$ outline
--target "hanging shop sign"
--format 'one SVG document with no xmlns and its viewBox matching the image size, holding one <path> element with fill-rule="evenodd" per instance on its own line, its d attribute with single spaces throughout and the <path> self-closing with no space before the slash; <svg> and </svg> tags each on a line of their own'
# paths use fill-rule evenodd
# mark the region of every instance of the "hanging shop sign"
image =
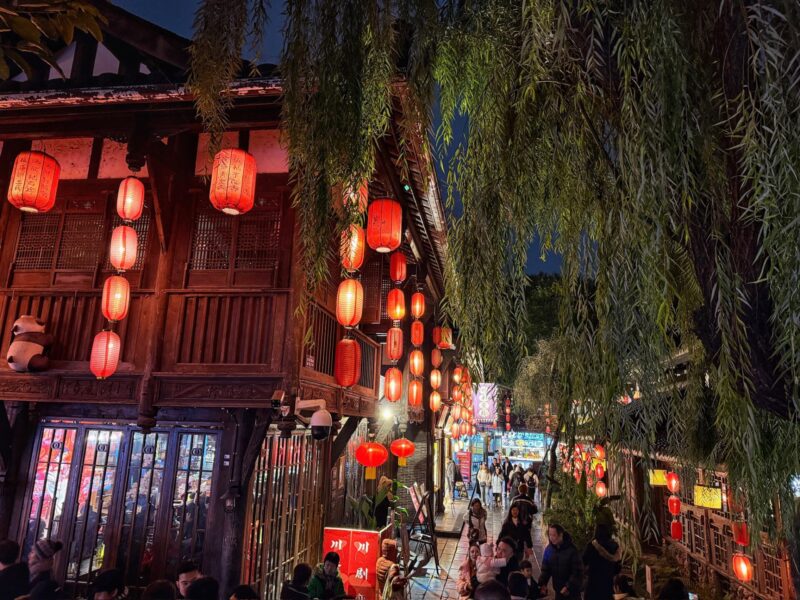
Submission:
<svg viewBox="0 0 800 600">
<path fill-rule="evenodd" d="M 475 419 L 477 423 L 491 423 L 497 419 L 497 385 L 490 383 L 480 383 L 475 386 L 476 389 L 473 394 L 473 409 L 475 413 Z"/>
<path fill-rule="evenodd" d="M 695 506 L 718 510 L 722 510 L 722 497 L 721 488 L 698 485 L 694 485 L 694 504 Z"/>
<path fill-rule="evenodd" d="M 539 462 L 544 460 L 550 438 L 542 433 L 538 433 L 522 431 L 511 431 L 502 433 L 501 444 L 504 454 L 509 457 L 512 461 L 518 460 L 533 461 Z"/>
<path fill-rule="evenodd" d="M 391 527 L 387 527 L 381 531 L 374 531 L 340 528 L 325 528 L 323 538 L 323 555 L 330 551 L 335 552 L 340 556 L 339 570 L 348 596 L 359 597 L 369 600 L 376 600 L 377 579 L 376 574 L 376 563 L 380 555 L 382 540 L 390 536 Z"/>
<path fill-rule="evenodd" d="M 459 471 L 462 479 L 466 482 L 471 480 L 471 469 L 472 463 L 471 456 L 471 452 L 464 451 L 460 451 L 456 453 L 456 458 L 458 462 L 459 466 Z"/>
<path fill-rule="evenodd" d="M 667 471 L 662 469 L 650 469 L 648 473 L 649 473 L 649 482 L 650 486 L 667 486 Z"/>
</svg>

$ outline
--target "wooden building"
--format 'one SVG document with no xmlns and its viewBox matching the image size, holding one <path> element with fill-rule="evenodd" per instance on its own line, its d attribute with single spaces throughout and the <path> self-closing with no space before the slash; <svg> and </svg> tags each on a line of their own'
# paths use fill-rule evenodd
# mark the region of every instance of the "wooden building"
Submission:
<svg viewBox="0 0 800 600">
<path fill-rule="evenodd" d="M 208 200 L 208 143 L 184 84 L 190 42 L 107 3 L 101 44 L 82 34 L 56 54 L 67 80 L 41 62 L 29 76 L 18 72 L 0 86 L 0 231 L 0 338 L 5 361 L 16 319 L 27 314 L 41 319 L 55 339 L 46 373 L 19 373 L 0 365 L 0 537 L 11 536 L 27 549 L 39 536 L 60 539 L 66 547 L 56 557 L 56 576 L 78 597 L 101 568 L 121 567 L 133 592 L 155 578 L 172 578 L 179 560 L 192 559 L 220 580 L 224 594 L 237 582 L 251 583 L 273 598 L 296 562 L 318 562 L 324 519 L 346 519 L 345 496 L 357 494 L 362 477 L 352 458 L 352 447 L 365 436 L 380 394 L 383 337 L 388 325 L 384 302 L 389 285 L 386 256 L 370 252 L 361 274 L 366 296 L 362 328 L 354 333 L 363 351 L 359 384 L 344 391 L 333 379 L 334 346 L 343 333 L 333 314 L 338 267 L 301 318 L 297 316 L 303 288 L 299 243 L 279 125 L 281 80 L 267 76 L 237 80 L 231 88 L 230 126 L 222 146 L 246 148 L 258 161 L 255 207 L 241 217 L 215 211 Z M 442 299 L 445 220 L 431 160 L 419 143 L 400 151 L 398 139 L 402 117 L 398 104 L 391 130 L 377 149 L 379 168 L 369 185 L 370 195 L 390 195 L 404 208 L 404 251 L 415 277 L 405 286 L 423 289 L 432 308 Z M 122 341 L 121 365 L 114 376 L 98 381 L 88 370 L 92 338 L 104 325 L 100 304 L 102 282 L 112 271 L 107 252 L 111 230 L 120 223 L 113 207 L 121 178 L 135 173 L 147 188 L 144 215 L 134 223 L 139 242 L 135 266 L 124 274 L 132 289 L 130 311 L 117 327 Z M 59 160 L 61 172 L 55 208 L 43 214 L 24 214 L 4 200 L 15 156 L 28 149 L 41 150 Z M 342 427 L 336 437 L 315 443 L 305 429 L 277 419 L 273 401 L 282 395 L 289 399 L 323 399 Z M 302 344 L 307 330 L 314 344 Z"/>
</svg>

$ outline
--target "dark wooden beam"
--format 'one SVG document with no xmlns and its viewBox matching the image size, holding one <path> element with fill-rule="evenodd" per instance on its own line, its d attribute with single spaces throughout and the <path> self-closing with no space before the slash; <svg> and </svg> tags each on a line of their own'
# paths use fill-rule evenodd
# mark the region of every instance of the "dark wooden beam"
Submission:
<svg viewBox="0 0 800 600">
<path fill-rule="evenodd" d="M 6 472 L 11 464 L 12 452 L 12 430 L 4 401 L 0 407 L 0 471 Z"/>
<path fill-rule="evenodd" d="M 359 416 L 350 416 L 345 423 L 334 441 L 331 451 L 331 455 L 330 466 L 334 465 L 346 448 L 347 444 L 363 418 Z"/>
<path fill-rule="evenodd" d="M 152 140 L 148 148 L 146 159 L 153 203 L 154 214 L 161 252 L 166 252 L 169 242 L 168 238 L 170 227 L 168 220 L 170 212 L 171 200 L 169 192 L 174 174 L 170 167 L 169 154 L 165 145 L 161 141 Z"/>
</svg>

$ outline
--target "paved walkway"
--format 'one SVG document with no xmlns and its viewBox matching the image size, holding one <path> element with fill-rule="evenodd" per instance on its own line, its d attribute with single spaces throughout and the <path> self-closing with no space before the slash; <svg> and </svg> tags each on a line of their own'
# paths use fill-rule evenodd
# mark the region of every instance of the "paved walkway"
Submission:
<svg viewBox="0 0 800 600">
<path fill-rule="evenodd" d="M 437 537 L 441 571 L 437 574 L 432 557 L 429 563 L 416 570 L 411 580 L 409 591 L 409 600 L 458 600 L 457 583 L 459 567 L 467 556 L 468 546 L 467 531 L 465 526 L 459 538 Z M 448 506 L 444 515 L 437 518 L 437 530 L 457 531 L 467 507 L 467 500 L 458 500 L 452 506 Z M 546 534 L 541 527 L 541 513 L 535 517 L 532 535 L 534 545 L 533 570 L 534 577 L 538 577 L 543 551 L 546 544 Z M 507 503 L 503 507 L 490 508 L 487 523 L 488 540 L 492 542 L 496 540 L 507 512 Z"/>
</svg>

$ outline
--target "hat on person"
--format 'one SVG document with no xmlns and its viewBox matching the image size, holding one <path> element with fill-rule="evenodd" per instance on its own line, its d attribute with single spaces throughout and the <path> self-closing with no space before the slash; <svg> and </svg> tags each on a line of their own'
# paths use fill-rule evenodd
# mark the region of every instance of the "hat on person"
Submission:
<svg viewBox="0 0 800 600">
<path fill-rule="evenodd" d="M 329 552 L 325 555 L 323 563 L 324 562 L 330 562 L 338 566 L 340 561 L 340 558 L 338 553 L 334 552 Z"/>
<path fill-rule="evenodd" d="M 39 539 L 34 546 L 34 551 L 39 558 L 46 559 L 52 559 L 56 552 L 62 549 L 63 545 L 60 541 L 54 541 L 47 539 Z"/>
</svg>

